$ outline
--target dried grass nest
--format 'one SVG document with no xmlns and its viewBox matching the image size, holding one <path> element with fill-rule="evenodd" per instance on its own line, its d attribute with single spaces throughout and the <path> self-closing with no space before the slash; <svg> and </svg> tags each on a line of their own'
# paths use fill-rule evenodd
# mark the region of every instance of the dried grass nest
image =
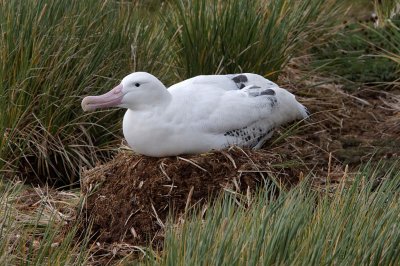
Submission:
<svg viewBox="0 0 400 266">
<path fill-rule="evenodd" d="M 299 167 L 286 167 L 282 163 L 283 157 L 262 150 L 254 151 L 234 147 L 228 150 L 198 155 L 180 157 L 154 158 L 146 157 L 127 152 L 120 152 L 112 161 L 84 172 L 81 187 L 83 194 L 87 197 L 81 218 L 83 228 L 89 228 L 90 223 L 93 236 L 101 243 L 107 243 L 122 242 L 136 245 L 153 243 L 156 247 L 161 244 L 166 220 L 170 213 L 178 216 L 194 206 L 198 206 L 207 202 L 217 196 L 222 189 L 234 193 L 249 193 L 266 182 L 274 182 L 282 188 L 290 186 L 296 183 L 304 170 Z"/>
</svg>

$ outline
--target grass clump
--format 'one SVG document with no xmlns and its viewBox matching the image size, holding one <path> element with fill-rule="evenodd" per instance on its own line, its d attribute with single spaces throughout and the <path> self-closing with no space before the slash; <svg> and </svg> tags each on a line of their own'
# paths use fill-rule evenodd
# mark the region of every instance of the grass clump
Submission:
<svg viewBox="0 0 400 266">
<path fill-rule="evenodd" d="M 34 179 L 42 183 L 47 182 L 62 184 L 70 184 L 78 180 L 80 166 L 93 166 L 96 161 L 109 154 L 118 141 L 114 134 L 119 133 L 120 126 L 117 112 L 109 112 L 105 115 L 101 113 L 84 115 L 80 107 L 80 102 L 83 96 L 103 92 L 113 87 L 120 78 L 130 71 L 146 70 L 163 78 L 168 73 L 162 64 L 165 46 L 165 41 L 159 33 L 160 27 L 155 30 L 138 13 L 134 5 L 126 2 L 108 1 L 53 1 L 45 0 L 9 1 L 1 0 L 0 19 L 0 113 L 0 153 L 3 170 L 18 170 L 25 178 Z"/>
<path fill-rule="evenodd" d="M 376 34 L 379 34 L 383 41 L 383 43 L 390 44 L 379 48 L 379 55 L 389 60 L 397 66 L 394 72 L 397 76 L 394 80 L 395 83 L 399 84 L 400 80 L 398 77 L 400 76 L 400 16 L 398 20 L 387 25 L 384 32 L 379 32 L 379 30 L 375 30 Z"/>
<path fill-rule="evenodd" d="M 312 51 L 315 56 L 315 60 L 311 65 L 323 73 L 336 77 L 337 80 L 345 83 L 349 89 L 357 88 L 364 84 L 374 86 L 391 84 L 397 80 L 399 76 L 399 61 L 395 59 L 399 57 L 399 49 L 400 37 L 398 33 L 400 24 L 400 17 L 396 16 L 391 19 L 393 20 L 385 22 L 385 26 L 375 27 L 372 21 L 348 23 L 334 35 L 332 39 L 322 44 L 316 45 Z"/>
<path fill-rule="evenodd" d="M 298 1 L 292 0 L 286 1 L 282 0 L 272 1 L 247 1 L 243 0 L 235 1 L 206 0 L 192 1 L 174 0 L 171 5 L 169 11 L 164 17 L 169 37 L 174 40 L 176 50 L 173 59 L 178 71 L 178 76 L 183 79 L 202 74 L 212 74 L 246 72 L 254 72 L 275 80 L 282 69 L 292 56 L 304 44 L 302 40 L 315 33 L 316 29 L 324 22 L 335 16 L 340 8 L 340 1 L 328 1 L 314 0 Z"/>
<path fill-rule="evenodd" d="M 185 218 L 182 226 L 168 228 L 166 235 L 164 250 L 160 257 L 148 260 L 145 264 L 158 265 L 273 265 L 281 264 L 306 265 L 395 265 L 399 263 L 400 253 L 398 247 L 400 240 L 398 217 L 400 211 L 399 198 L 400 177 L 398 169 L 390 168 L 378 186 L 375 174 L 380 169 L 367 168 L 360 173 L 352 185 L 348 186 L 343 183 L 330 192 L 319 193 L 304 184 L 276 198 L 271 198 L 274 190 L 261 191 L 253 198 L 245 197 L 241 198 L 226 195 L 204 213 L 194 216 Z M 249 208 L 240 207 L 249 204 Z"/>
<path fill-rule="evenodd" d="M 381 27 L 385 27 L 389 22 L 390 24 L 390 20 L 400 14 L 400 1 L 398 0 L 375 0 L 374 3 L 374 8 L 378 19 L 376 22 L 376 26 Z"/>
</svg>

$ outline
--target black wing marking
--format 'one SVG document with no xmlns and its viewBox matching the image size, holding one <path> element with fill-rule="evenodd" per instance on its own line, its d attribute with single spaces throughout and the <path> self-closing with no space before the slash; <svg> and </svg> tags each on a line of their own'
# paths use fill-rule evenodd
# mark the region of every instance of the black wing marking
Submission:
<svg viewBox="0 0 400 266">
<path fill-rule="evenodd" d="M 257 97 L 264 96 L 265 98 L 269 103 L 272 109 L 273 108 L 277 105 L 277 102 L 276 93 L 273 89 L 269 88 L 262 88 L 258 86 L 253 85 L 251 86 L 246 87 L 246 91 L 248 94 L 249 95 L 253 97 Z"/>
<path fill-rule="evenodd" d="M 268 88 L 262 88 L 258 86 L 253 85 L 253 86 L 246 87 L 249 95 L 254 97 L 263 96 L 275 96 L 276 92 L 272 89 Z"/>
<path fill-rule="evenodd" d="M 274 90 L 270 89 L 266 89 L 266 90 L 261 91 L 260 95 L 270 95 L 274 96 L 276 94 Z"/>
<path fill-rule="evenodd" d="M 248 80 L 247 76 L 243 74 L 240 74 L 235 76 L 231 79 L 236 83 L 243 83 L 248 82 Z"/>
<path fill-rule="evenodd" d="M 235 83 L 238 88 L 238 89 L 242 89 L 246 87 L 246 82 L 247 84 L 248 80 L 247 76 L 243 74 L 239 74 L 239 75 L 232 76 L 234 77 L 230 79 L 234 82 L 235 82 Z"/>
</svg>

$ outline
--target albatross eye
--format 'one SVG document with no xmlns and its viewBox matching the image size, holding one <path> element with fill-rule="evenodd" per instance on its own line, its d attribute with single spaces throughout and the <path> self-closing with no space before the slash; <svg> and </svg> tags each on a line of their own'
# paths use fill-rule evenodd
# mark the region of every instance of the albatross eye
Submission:
<svg viewBox="0 0 400 266">
<path fill-rule="evenodd" d="M 133 84 L 137 87 L 139 87 L 141 85 L 138 83 Z"/>
</svg>

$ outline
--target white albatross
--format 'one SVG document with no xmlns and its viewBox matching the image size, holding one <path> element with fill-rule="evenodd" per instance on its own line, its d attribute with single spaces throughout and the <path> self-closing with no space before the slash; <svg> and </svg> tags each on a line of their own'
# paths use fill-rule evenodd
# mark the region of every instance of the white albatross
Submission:
<svg viewBox="0 0 400 266">
<path fill-rule="evenodd" d="M 102 95 L 85 97 L 82 102 L 83 110 L 88 111 L 108 107 L 118 107 L 127 108 L 123 121 L 123 134 L 129 146 L 136 152 L 144 155 L 156 157 L 203 153 L 212 150 L 219 150 L 234 145 L 243 147 L 260 148 L 266 140 L 272 136 L 273 130 L 281 125 L 295 120 L 307 118 L 308 114 L 307 109 L 295 99 L 294 95 L 270 81 L 258 75 L 249 73 L 229 75 L 213 75 L 199 76 L 183 81 L 172 86 L 167 89 L 157 78 L 147 72 L 136 72 L 127 76 L 112 90 Z"/>
</svg>

